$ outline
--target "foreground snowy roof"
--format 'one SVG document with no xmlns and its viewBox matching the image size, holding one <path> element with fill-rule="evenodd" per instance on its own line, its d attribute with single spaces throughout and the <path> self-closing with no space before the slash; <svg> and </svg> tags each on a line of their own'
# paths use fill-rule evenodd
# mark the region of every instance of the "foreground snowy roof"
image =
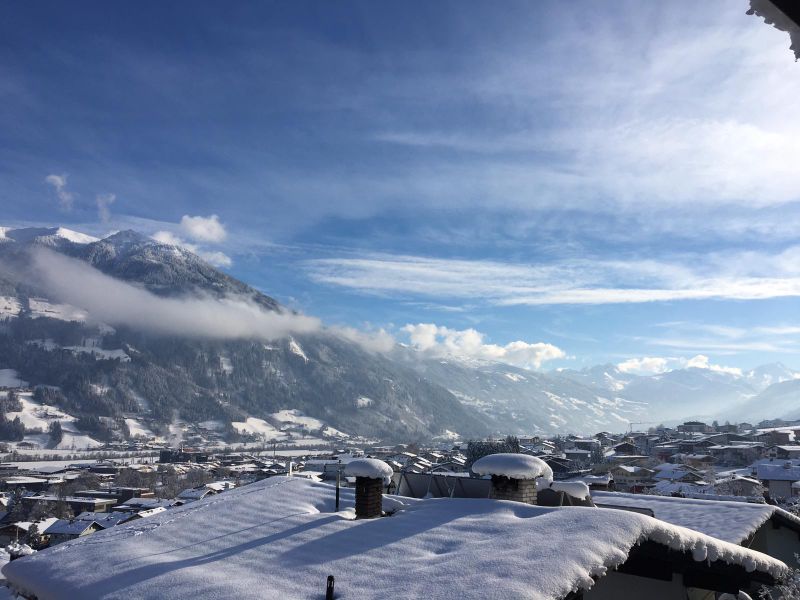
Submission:
<svg viewBox="0 0 800 600">
<path fill-rule="evenodd" d="M 651 509 L 655 518 L 737 544 L 746 539 L 777 512 L 789 521 L 795 522 L 800 530 L 800 520 L 784 510 L 772 505 L 730 501 L 723 501 L 598 491 L 592 491 L 592 498 L 596 504 L 610 505 Z"/>
<path fill-rule="evenodd" d="M 529 455 L 517 453 L 500 453 L 485 456 L 477 460 L 471 467 L 473 472 L 479 475 L 491 475 L 504 476 L 515 479 L 534 479 L 540 477 L 552 479 L 554 474 L 548 464 L 541 459 Z"/>
<path fill-rule="evenodd" d="M 786 565 L 765 555 L 633 512 L 579 507 L 547 508 L 491 499 L 415 499 L 386 496 L 383 504 L 402 509 L 390 517 L 355 521 L 352 508 L 334 513 L 334 486 L 289 477 L 274 477 L 140 520 L 70 541 L 7 564 L 2 571 L 14 587 L 43 599 L 98 598 L 191 598 L 195 600 L 225 598 L 321 598 L 328 574 L 335 575 L 337 598 L 367 600 L 387 597 L 415 599 L 486 598 L 488 589 L 495 598 L 561 599 L 572 591 L 592 587 L 595 578 L 626 561 L 634 545 L 648 541 L 690 554 L 698 562 L 718 560 L 778 577 L 785 573 Z M 342 490 L 343 506 L 352 507 L 352 490 Z"/>
</svg>

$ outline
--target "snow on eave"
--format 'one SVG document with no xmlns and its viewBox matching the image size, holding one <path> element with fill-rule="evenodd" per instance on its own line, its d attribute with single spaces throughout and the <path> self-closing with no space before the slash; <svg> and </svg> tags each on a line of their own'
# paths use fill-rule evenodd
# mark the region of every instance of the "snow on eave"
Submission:
<svg viewBox="0 0 800 600">
<path fill-rule="evenodd" d="M 745 540 L 761 527 L 769 520 L 775 518 L 800 533 L 800 519 L 783 509 L 772 505 L 725 500 L 634 494 L 604 491 L 592 491 L 592 497 L 595 503 L 608 506 L 618 506 L 644 508 L 652 510 L 655 518 L 738 544 Z"/>
<path fill-rule="evenodd" d="M 791 19 L 769 0 L 750 0 L 750 8 L 747 12 L 748 15 L 755 15 L 764 19 L 765 23 L 774 27 L 780 31 L 788 32 L 790 37 L 790 49 L 794 53 L 796 61 L 800 59 L 800 26 Z"/>
</svg>

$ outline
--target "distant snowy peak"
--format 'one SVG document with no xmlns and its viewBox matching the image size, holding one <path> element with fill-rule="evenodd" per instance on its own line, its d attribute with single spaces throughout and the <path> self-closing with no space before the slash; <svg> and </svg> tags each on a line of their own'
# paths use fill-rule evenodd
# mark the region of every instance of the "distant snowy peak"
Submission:
<svg viewBox="0 0 800 600">
<path fill-rule="evenodd" d="M 763 390 L 772 385 L 786 381 L 800 379 L 800 372 L 792 370 L 781 363 L 772 363 L 774 364 L 763 365 L 745 373 L 745 377 L 749 383 L 759 390 Z"/>
<path fill-rule="evenodd" d="M 43 228 L 16 228 L 0 227 L 0 239 L 22 243 L 35 243 L 50 246 L 54 246 L 61 245 L 64 241 L 82 245 L 88 244 L 99 241 L 98 238 L 63 227 Z"/>
</svg>

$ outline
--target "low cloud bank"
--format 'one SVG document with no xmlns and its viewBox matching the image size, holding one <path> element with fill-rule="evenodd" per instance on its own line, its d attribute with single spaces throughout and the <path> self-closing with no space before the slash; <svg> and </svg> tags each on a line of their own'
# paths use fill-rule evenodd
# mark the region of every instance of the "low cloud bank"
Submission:
<svg viewBox="0 0 800 600">
<path fill-rule="evenodd" d="M 623 372 L 638 375 L 654 375 L 677 369 L 690 368 L 707 369 L 714 372 L 725 373 L 736 376 L 742 376 L 742 370 L 738 368 L 725 366 L 711 363 L 709 357 L 705 355 L 700 354 L 688 359 L 681 357 L 648 357 L 632 358 L 618 364 L 617 368 Z"/>
<path fill-rule="evenodd" d="M 417 324 L 407 324 L 402 330 L 408 334 L 412 346 L 419 351 L 435 356 L 451 356 L 496 361 L 527 369 L 540 368 L 543 362 L 566 357 L 564 351 L 554 345 L 542 342 L 532 343 L 521 341 L 515 341 L 503 346 L 484 343 L 485 334 L 473 329 L 457 330 L 429 323 L 419 323 Z"/>
<path fill-rule="evenodd" d="M 271 340 L 294 334 L 314 333 L 323 329 L 320 320 L 314 317 L 266 310 L 247 297 L 214 298 L 210 296 L 185 298 L 163 298 L 132 284 L 113 278 L 82 262 L 44 249 L 37 249 L 32 255 L 35 271 L 44 287 L 59 300 L 87 310 L 93 319 L 113 325 L 134 327 L 138 329 L 160 334 L 229 339 L 259 338 Z"/>
</svg>

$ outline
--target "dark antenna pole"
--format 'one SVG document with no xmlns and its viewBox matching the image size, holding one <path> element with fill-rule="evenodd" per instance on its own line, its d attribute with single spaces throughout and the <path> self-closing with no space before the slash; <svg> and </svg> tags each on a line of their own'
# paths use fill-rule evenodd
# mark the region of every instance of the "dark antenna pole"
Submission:
<svg viewBox="0 0 800 600">
<path fill-rule="evenodd" d="M 340 487 L 341 465 L 341 461 L 339 458 L 337 469 L 336 480 L 335 503 L 335 511 L 338 512 L 340 505 Z M 329 579 L 329 585 L 332 580 L 332 575 Z"/>
</svg>

